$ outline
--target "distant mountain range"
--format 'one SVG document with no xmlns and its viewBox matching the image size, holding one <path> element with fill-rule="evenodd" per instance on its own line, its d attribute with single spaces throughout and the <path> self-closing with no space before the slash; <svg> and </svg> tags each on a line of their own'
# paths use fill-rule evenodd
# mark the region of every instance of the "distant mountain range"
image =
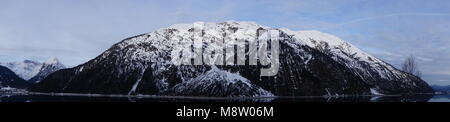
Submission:
<svg viewBox="0 0 450 122">
<path fill-rule="evenodd" d="M 430 86 L 436 91 L 445 91 L 450 92 L 450 85 L 445 86 L 435 85 Z"/>
<path fill-rule="evenodd" d="M 35 76 L 35 75 L 39 73 L 40 68 L 42 67 L 42 63 L 35 61 L 29 60 L 25 60 L 21 62 L 16 62 L 0 63 L 0 65 L 4 66 L 8 68 L 18 75 L 20 77 L 25 80 L 28 80 Z"/>
<path fill-rule="evenodd" d="M 21 62 L 16 62 L 0 63 L 0 64 L 3 68 L 7 68 L 9 70 L 2 70 L 0 73 L 5 73 L 4 75 L 8 74 L 8 79 L 15 79 L 15 81 L 19 84 L 23 84 L 19 82 L 25 81 L 28 86 L 37 82 L 38 82 L 50 74 L 58 70 L 66 68 L 59 60 L 55 58 L 51 58 L 45 62 L 40 62 L 29 60 L 25 60 Z M 16 75 L 11 75 L 11 72 L 15 74 Z M 16 78 L 13 76 L 17 76 L 18 78 Z M 20 78 L 22 80 L 17 79 Z M 19 87 L 22 88 L 24 87 Z"/>
<path fill-rule="evenodd" d="M 0 87 L 8 87 L 21 88 L 25 88 L 31 85 L 33 84 L 31 83 L 26 81 L 18 76 L 12 71 L 6 67 L 2 66 L 0 66 Z"/>
<path fill-rule="evenodd" d="M 28 81 L 33 83 L 41 81 L 43 79 L 52 73 L 61 69 L 65 69 L 67 67 L 61 63 L 58 59 L 54 58 L 51 59 L 47 60 L 46 62 L 42 63 L 41 67 L 39 68 L 39 72 L 34 76 L 30 79 Z"/>
<path fill-rule="evenodd" d="M 305 96 L 366 95 L 428 93 L 434 90 L 419 77 L 399 70 L 387 63 L 357 48 L 351 44 L 332 35 L 316 31 L 294 31 L 287 29 L 272 28 L 259 25 L 253 22 L 243 22 L 227 21 L 229 22 L 213 23 L 199 22 L 191 24 L 178 24 L 152 32 L 128 38 L 114 45 L 96 58 L 76 67 L 57 71 L 31 87 L 27 90 L 38 92 L 71 93 L 125 94 L 169 95 L 190 96 L 217 96 L 221 97 L 240 96 Z M 247 65 L 216 66 L 200 65 L 176 65 L 171 61 L 173 52 L 191 51 L 191 46 L 183 45 L 198 40 L 203 44 L 202 50 L 224 49 L 226 45 L 218 45 L 213 43 L 230 40 L 245 40 L 244 47 L 248 47 L 255 39 L 266 38 L 267 34 L 272 37 L 279 38 L 280 56 L 279 60 L 280 66 L 278 73 L 274 76 L 261 76 L 260 71 L 264 66 L 260 64 L 255 66 Z M 248 64 L 251 60 L 243 60 Z M 244 56 L 250 56 L 248 52 Z"/>
</svg>

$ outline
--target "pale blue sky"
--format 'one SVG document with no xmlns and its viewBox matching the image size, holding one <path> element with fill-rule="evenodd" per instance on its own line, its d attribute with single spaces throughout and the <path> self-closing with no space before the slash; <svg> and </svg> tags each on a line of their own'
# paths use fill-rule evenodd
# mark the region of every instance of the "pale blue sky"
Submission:
<svg viewBox="0 0 450 122">
<path fill-rule="evenodd" d="M 230 20 L 243 21 L 254 21 L 262 25 L 273 27 L 285 27 L 294 30 L 318 30 L 332 34 L 350 42 L 360 48 L 398 67 L 406 56 L 413 54 L 419 58 L 420 67 L 423 72 L 425 80 L 431 84 L 449 85 L 450 79 L 450 0 L 445 0 L 0 0 L 0 61 L 14 61 L 26 59 L 43 60 L 52 57 L 57 57 L 64 63 L 70 65 L 78 65 L 93 58 L 124 38 L 148 32 L 177 23 L 192 23 L 196 21 L 203 21 L 218 22 Z"/>
</svg>

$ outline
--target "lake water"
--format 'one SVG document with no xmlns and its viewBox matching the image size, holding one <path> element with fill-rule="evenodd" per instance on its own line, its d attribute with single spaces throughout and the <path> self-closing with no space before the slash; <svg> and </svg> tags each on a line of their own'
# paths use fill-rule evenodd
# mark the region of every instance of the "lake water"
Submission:
<svg viewBox="0 0 450 122">
<path fill-rule="evenodd" d="M 360 96 L 338 97 L 288 97 L 266 98 L 208 98 L 186 97 L 122 97 L 89 96 L 63 96 L 41 95 L 28 95 L 0 94 L 0 102 L 450 102 L 450 95 L 425 95 L 403 96 Z"/>
</svg>

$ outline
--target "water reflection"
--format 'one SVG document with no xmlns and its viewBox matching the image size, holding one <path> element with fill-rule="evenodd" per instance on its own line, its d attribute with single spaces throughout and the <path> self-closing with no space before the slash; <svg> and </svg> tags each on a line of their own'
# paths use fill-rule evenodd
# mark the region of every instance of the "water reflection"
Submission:
<svg viewBox="0 0 450 122">
<path fill-rule="evenodd" d="M 288 97 L 266 98 L 207 98 L 185 97 L 121 97 L 83 96 L 60 96 L 38 95 L 0 95 L 0 102 L 450 102 L 450 95 L 435 95 L 427 94 L 429 95 L 422 94 L 424 95 L 400 96 L 358 96 L 336 97 Z"/>
</svg>

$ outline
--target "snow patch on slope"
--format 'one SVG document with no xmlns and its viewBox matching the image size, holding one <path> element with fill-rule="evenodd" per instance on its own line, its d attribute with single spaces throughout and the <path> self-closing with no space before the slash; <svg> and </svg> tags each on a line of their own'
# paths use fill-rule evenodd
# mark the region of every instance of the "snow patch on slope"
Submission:
<svg viewBox="0 0 450 122">
<path fill-rule="evenodd" d="M 371 88 L 370 90 L 371 94 L 376 95 L 385 95 L 381 93 L 374 88 Z"/>
<path fill-rule="evenodd" d="M 194 96 L 198 95 L 226 97 L 269 97 L 274 96 L 272 93 L 263 89 L 258 86 L 251 84 L 251 81 L 235 73 L 229 73 L 231 72 L 221 70 L 213 66 L 211 70 L 200 76 L 189 81 L 182 83 L 174 87 L 175 93 L 181 95 Z"/>
</svg>

